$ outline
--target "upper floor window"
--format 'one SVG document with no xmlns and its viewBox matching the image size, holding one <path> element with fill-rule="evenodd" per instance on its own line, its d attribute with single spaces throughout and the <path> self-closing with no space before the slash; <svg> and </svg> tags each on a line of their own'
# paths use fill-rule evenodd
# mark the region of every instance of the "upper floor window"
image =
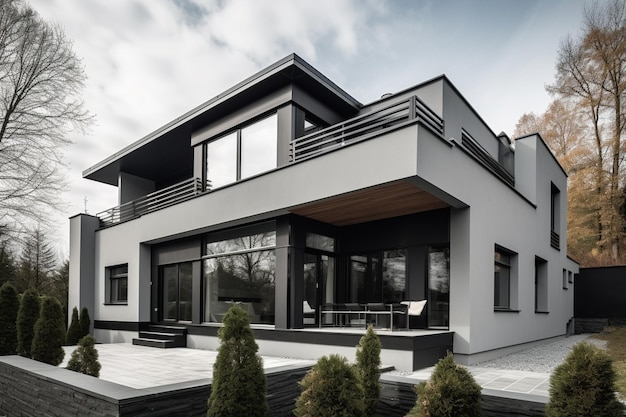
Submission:
<svg viewBox="0 0 626 417">
<path fill-rule="evenodd" d="M 273 114 L 265 118 L 249 125 L 245 126 L 230 133 L 207 143 L 206 148 L 206 177 L 209 190 L 273 169 L 277 166 L 277 114 Z"/>
<path fill-rule="evenodd" d="M 551 246 L 556 249 L 560 249 L 560 192 L 558 188 L 553 184 L 551 184 L 551 231 L 550 238 Z"/>
</svg>

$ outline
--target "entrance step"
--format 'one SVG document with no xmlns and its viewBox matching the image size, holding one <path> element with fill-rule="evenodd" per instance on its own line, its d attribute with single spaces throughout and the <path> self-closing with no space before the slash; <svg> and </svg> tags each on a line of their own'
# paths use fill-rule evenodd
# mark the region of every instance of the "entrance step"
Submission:
<svg viewBox="0 0 626 417">
<path fill-rule="evenodd" d="M 161 348 L 165 348 L 186 347 L 186 328 L 181 326 L 159 325 L 149 325 L 147 330 L 140 330 L 138 338 L 133 339 L 133 344 L 137 345 Z"/>
</svg>

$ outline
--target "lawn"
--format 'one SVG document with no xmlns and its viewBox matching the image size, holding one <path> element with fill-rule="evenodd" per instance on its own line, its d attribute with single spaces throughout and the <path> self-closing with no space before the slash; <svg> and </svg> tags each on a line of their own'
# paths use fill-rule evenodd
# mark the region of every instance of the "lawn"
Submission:
<svg viewBox="0 0 626 417">
<path fill-rule="evenodd" d="M 622 399 L 626 399 L 626 327 L 617 327 L 608 329 L 605 333 L 594 335 L 595 338 L 607 341 L 607 349 L 614 362 L 614 368 L 617 374 L 617 378 L 616 385 Z"/>
</svg>

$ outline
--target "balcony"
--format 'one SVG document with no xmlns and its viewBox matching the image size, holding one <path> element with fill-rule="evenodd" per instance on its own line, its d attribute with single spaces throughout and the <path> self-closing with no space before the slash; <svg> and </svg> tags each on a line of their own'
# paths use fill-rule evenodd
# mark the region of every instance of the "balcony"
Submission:
<svg viewBox="0 0 626 417">
<path fill-rule="evenodd" d="M 198 178 L 191 178 L 184 181 L 166 188 L 157 191 L 135 200 L 107 210 L 97 214 L 101 227 L 107 227 L 140 217 L 142 215 L 174 205 L 193 198 L 202 192 L 202 181 Z"/>
<path fill-rule="evenodd" d="M 420 100 L 415 95 L 406 100 L 392 104 L 375 111 L 349 119 L 327 128 L 296 139 L 291 142 L 290 157 L 290 163 L 295 163 L 338 150 L 346 146 L 365 141 L 401 128 L 407 125 L 419 122 L 436 134 L 443 135 L 444 124 L 442 119 L 431 110 Z M 100 226 L 104 228 L 137 218 L 145 214 L 171 206 L 192 199 L 204 192 L 201 178 L 192 178 L 140 198 L 97 214 L 100 221 Z"/>
<path fill-rule="evenodd" d="M 374 112 L 358 116 L 314 133 L 298 138 L 291 143 L 291 162 L 297 162 L 339 149 L 345 146 L 370 139 L 400 128 L 408 124 L 419 121 L 439 135 L 443 135 L 443 120 L 431 110 L 415 95 L 406 100 L 383 108 Z"/>
</svg>

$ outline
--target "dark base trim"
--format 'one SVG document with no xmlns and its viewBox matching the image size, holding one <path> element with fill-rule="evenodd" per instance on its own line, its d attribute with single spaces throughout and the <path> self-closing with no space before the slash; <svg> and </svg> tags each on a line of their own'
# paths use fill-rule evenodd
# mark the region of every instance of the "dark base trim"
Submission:
<svg viewBox="0 0 626 417">
<path fill-rule="evenodd" d="M 141 330 L 147 329 L 151 322 L 132 322 L 112 321 L 108 321 L 94 320 L 94 329 L 111 330 L 129 331 L 133 331 L 137 332 Z"/>
</svg>

